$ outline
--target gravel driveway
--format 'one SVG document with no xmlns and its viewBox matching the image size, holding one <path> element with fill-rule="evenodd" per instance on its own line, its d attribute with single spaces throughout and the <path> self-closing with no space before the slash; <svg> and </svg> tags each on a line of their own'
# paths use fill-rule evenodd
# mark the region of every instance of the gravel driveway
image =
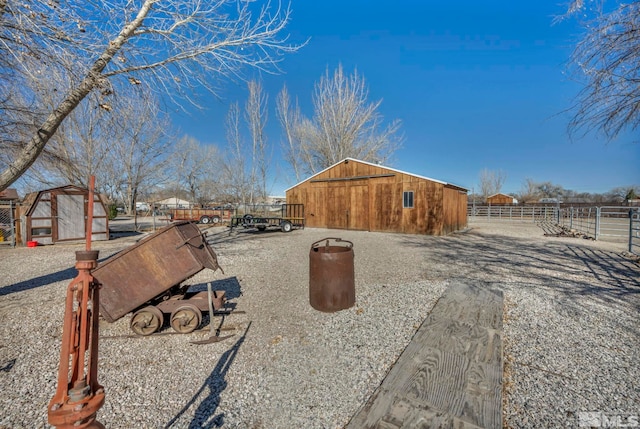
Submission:
<svg viewBox="0 0 640 429">
<path fill-rule="evenodd" d="M 109 428 L 342 428 L 376 388 L 449 283 L 459 279 L 504 290 L 506 304 L 504 333 L 506 425 L 516 428 L 578 427 L 578 412 L 587 411 L 626 416 L 640 414 L 639 366 L 640 356 L 640 269 L 638 263 L 622 256 L 625 244 L 597 242 L 578 238 L 545 237 L 540 226 L 516 222 L 472 223 L 466 232 L 440 237 L 315 229 L 254 233 L 242 231 L 230 236 L 225 228 L 209 228 L 209 240 L 225 273 L 204 270 L 186 282 L 201 290 L 212 280 L 215 288 L 226 290 L 231 305 L 246 313 L 213 319 L 232 338 L 210 345 L 192 345 L 189 341 L 209 337 L 208 331 L 184 335 L 167 334 L 148 337 L 130 337 L 127 316 L 112 324 L 101 321 L 99 380 L 106 388 L 106 403 L 97 416 Z M 74 274 L 74 252 L 85 246 L 68 244 L 33 248 L 0 249 L 0 428 L 47 428 L 46 406 L 55 392 L 65 291 Z M 356 282 L 356 306 L 336 313 L 317 312 L 308 305 L 308 261 L 310 243 L 325 237 L 340 237 L 354 242 Z M 134 243 L 140 235 L 93 243 L 102 259 Z"/>
</svg>

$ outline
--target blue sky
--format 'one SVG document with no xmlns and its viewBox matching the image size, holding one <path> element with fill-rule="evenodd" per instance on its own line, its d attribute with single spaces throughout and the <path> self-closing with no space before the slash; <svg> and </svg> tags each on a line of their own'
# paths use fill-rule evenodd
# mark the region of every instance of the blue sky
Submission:
<svg viewBox="0 0 640 429">
<path fill-rule="evenodd" d="M 328 67 L 331 72 L 341 63 L 348 74 L 356 69 L 367 81 L 371 101 L 383 99 L 380 112 L 386 120 L 401 119 L 404 144 L 387 166 L 477 190 L 481 169 L 502 170 L 508 176 L 502 192 L 518 192 L 527 177 L 539 182 L 548 181 L 579 192 L 605 192 L 615 187 L 640 183 L 640 151 L 639 136 L 627 134 L 610 143 L 591 135 L 571 141 L 565 131 L 570 115 L 564 112 L 572 103 L 582 84 L 566 73 L 566 62 L 581 32 L 574 20 L 553 24 L 553 17 L 564 12 L 558 1 L 462 1 L 454 2 L 412 1 L 292 0 L 292 21 L 288 27 L 292 42 L 310 41 L 298 53 L 289 55 L 281 64 L 283 74 L 262 76 L 263 85 L 269 97 L 268 140 L 273 147 L 271 195 L 279 195 L 296 181 L 280 156 L 281 131 L 275 113 L 275 98 L 285 83 L 293 97 L 298 97 L 304 114 L 310 117 L 312 88 Z M 219 99 L 209 103 L 206 110 L 174 118 L 176 125 L 202 142 L 224 146 L 224 122 L 229 103 L 246 101 L 246 84 L 227 82 Z"/>
</svg>

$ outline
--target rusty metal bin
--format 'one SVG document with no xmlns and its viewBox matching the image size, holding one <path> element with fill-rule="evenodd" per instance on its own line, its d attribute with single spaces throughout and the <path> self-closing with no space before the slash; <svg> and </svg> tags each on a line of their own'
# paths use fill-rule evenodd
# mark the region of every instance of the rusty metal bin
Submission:
<svg viewBox="0 0 640 429">
<path fill-rule="evenodd" d="M 113 322 L 130 312 L 136 309 L 204 269 L 209 268 L 215 271 L 219 268 L 216 255 L 206 242 L 204 235 L 194 222 L 175 222 L 161 229 L 132 246 L 116 254 L 98 266 L 91 274 L 103 285 L 100 291 L 100 313 L 109 322 Z"/>
<path fill-rule="evenodd" d="M 353 243 L 339 238 L 326 238 L 316 242 L 311 245 L 309 260 L 309 300 L 312 307 L 317 310 L 325 312 L 334 312 L 352 307 L 355 303 L 355 284 Z M 346 246 L 329 245 L 330 240 L 340 243 L 347 243 Z"/>
</svg>

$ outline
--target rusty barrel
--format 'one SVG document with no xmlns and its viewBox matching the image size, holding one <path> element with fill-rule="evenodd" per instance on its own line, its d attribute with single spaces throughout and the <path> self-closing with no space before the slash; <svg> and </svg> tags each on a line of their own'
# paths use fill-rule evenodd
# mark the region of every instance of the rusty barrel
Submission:
<svg viewBox="0 0 640 429">
<path fill-rule="evenodd" d="M 355 303 L 354 251 L 352 242 L 338 238 L 326 238 L 316 242 L 311 245 L 309 260 L 309 298 L 310 304 L 314 309 L 325 312 L 334 312 L 352 307 Z M 340 243 L 346 243 L 346 245 L 329 245 L 330 240 Z"/>
</svg>

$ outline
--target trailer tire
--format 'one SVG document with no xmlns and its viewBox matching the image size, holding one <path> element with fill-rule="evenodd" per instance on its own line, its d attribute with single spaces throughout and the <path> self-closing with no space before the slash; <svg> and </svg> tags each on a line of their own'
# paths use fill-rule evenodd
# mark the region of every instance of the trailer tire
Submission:
<svg viewBox="0 0 640 429">
<path fill-rule="evenodd" d="M 293 228 L 292 224 L 288 221 L 284 221 L 281 225 L 281 228 L 282 232 L 290 232 Z"/>
<path fill-rule="evenodd" d="M 216 215 L 211 218 L 211 221 L 215 224 L 220 223 L 221 220 L 219 216 Z"/>
<path fill-rule="evenodd" d="M 180 306 L 171 313 L 170 324 L 175 331 L 184 334 L 191 333 L 200 325 L 202 318 L 202 313 L 195 305 L 186 303 Z"/>
<path fill-rule="evenodd" d="M 209 224 L 211 222 L 211 218 L 210 218 L 207 216 L 202 216 L 200 219 L 200 223 L 203 224 Z"/>
<path fill-rule="evenodd" d="M 132 331 L 141 336 L 148 336 L 159 330 L 163 324 L 163 314 L 156 306 L 148 306 L 135 312 L 132 316 L 130 322 L 130 327 Z"/>
</svg>

